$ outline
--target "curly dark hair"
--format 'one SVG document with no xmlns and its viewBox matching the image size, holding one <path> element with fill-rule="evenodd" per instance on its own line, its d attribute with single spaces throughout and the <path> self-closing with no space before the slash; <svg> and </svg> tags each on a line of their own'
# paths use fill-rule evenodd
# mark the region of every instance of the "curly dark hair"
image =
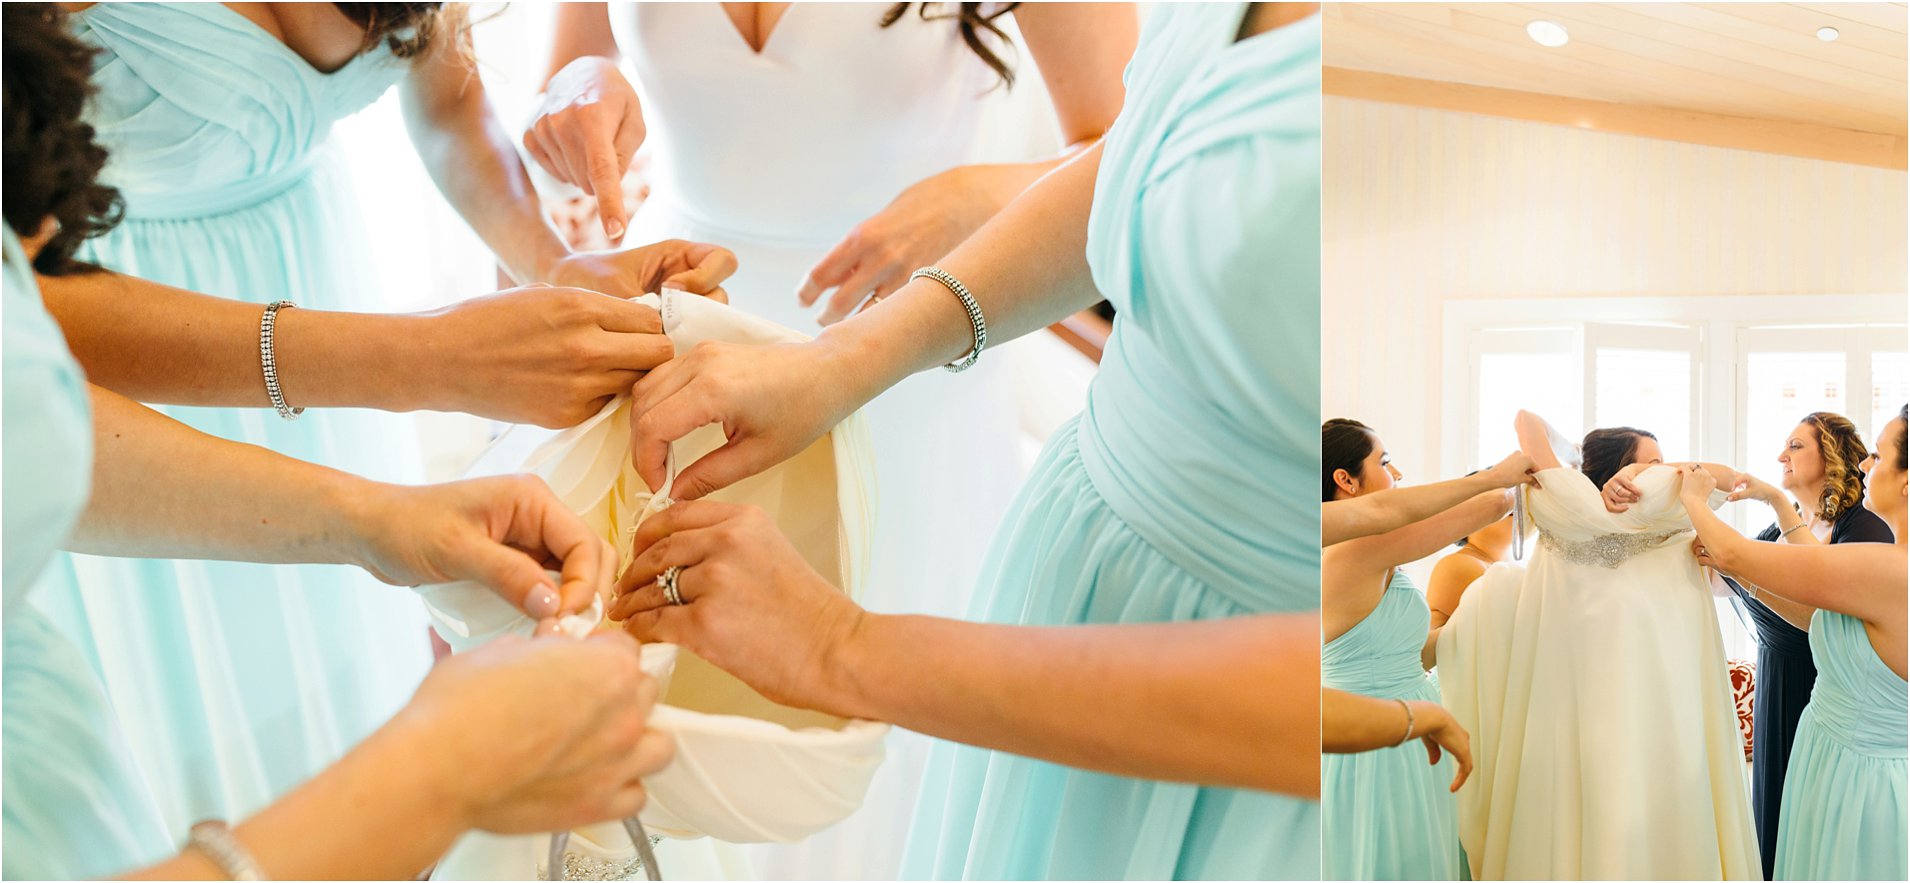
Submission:
<svg viewBox="0 0 1910 883">
<path fill-rule="evenodd" d="M 1652 432 L 1631 427 L 1611 427 L 1592 430 L 1585 435 L 1581 444 L 1581 471 L 1596 487 L 1601 488 L 1624 467 L 1632 463 L 1641 438 L 1657 438 Z"/>
<path fill-rule="evenodd" d="M 1322 502 L 1331 502 L 1338 488 L 1333 479 L 1335 471 L 1344 470 L 1353 478 L 1359 478 L 1363 471 L 1363 462 L 1373 451 L 1378 439 L 1375 431 L 1368 425 L 1350 418 L 1332 418 L 1322 423 Z"/>
<path fill-rule="evenodd" d="M 965 44 L 992 70 L 1000 77 L 1002 85 L 1013 86 L 1014 73 L 1006 61 L 990 47 L 982 35 L 985 33 L 1006 44 L 1009 38 L 994 21 L 1013 11 L 1020 3 L 986 4 L 975 2 L 956 3 L 957 11 L 931 14 L 931 7 L 945 4 L 919 3 L 918 14 L 923 20 L 957 19 L 959 32 Z M 880 20 L 880 26 L 885 29 L 897 22 L 914 4 L 901 1 L 888 9 Z M 995 6 L 991 11 L 983 12 L 983 5 Z"/>
<path fill-rule="evenodd" d="M 124 203 L 117 189 L 98 183 L 98 177 L 107 160 L 107 151 L 96 142 L 94 129 L 83 121 L 82 112 L 93 90 L 91 72 L 95 50 L 78 40 L 67 27 L 65 12 L 52 3 L 8 3 L 3 6 L 4 49 L 0 56 L 4 85 L 4 214 L 7 224 L 22 238 L 37 236 L 50 218 L 58 226 L 34 259 L 34 269 L 49 276 L 93 269 L 73 257 L 82 243 L 111 229 L 123 217 Z"/>
<path fill-rule="evenodd" d="M 1864 487 L 1860 465 L 1868 455 L 1868 450 L 1856 427 L 1847 417 L 1831 412 L 1813 412 L 1803 418 L 1799 424 L 1811 426 L 1816 433 L 1818 450 L 1824 465 L 1824 487 L 1820 498 L 1816 503 L 1817 514 L 1827 520 L 1835 520 L 1843 513 L 1861 505 Z"/>
</svg>

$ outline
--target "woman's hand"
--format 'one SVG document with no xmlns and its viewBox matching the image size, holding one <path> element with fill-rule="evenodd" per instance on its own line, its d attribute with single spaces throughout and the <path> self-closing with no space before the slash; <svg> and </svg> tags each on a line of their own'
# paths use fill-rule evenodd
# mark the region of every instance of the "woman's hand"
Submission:
<svg viewBox="0 0 1910 883">
<path fill-rule="evenodd" d="M 640 525 L 634 541 L 635 556 L 620 582 L 608 615 L 640 640 L 679 643 L 778 703 L 805 707 L 825 705 L 835 676 L 830 657 L 856 632 L 866 613 L 814 571 L 761 509 L 709 501 L 675 503 Z M 667 603 L 656 581 L 666 567 L 681 567 L 676 583 L 683 605 Z"/>
<path fill-rule="evenodd" d="M 728 298 L 720 283 L 734 273 L 738 265 L 733 252 L 717 246 L 680 240 L 665 240 L 658 243 L 620 250 L 575 252 L 560 259 L 552 266 L 545 280 L 552 284 L 588 289 L 623 298 L 632 298 L 659 291 L 665 287 L 677 288 L 727 303 Z"/>
<path fill-rule="evenodd" d="M 1508 488 L 1526 484 L 1538 487 L 1535 464 L 1531 458 L 1522 451 L 1515 451 L 1499 463 L 1485 470 L 1485 474 L 1493 483 L 1495 487 Z"/>
<path fill-rule="evenodd" d="M 1679 467 L 1678 491 L 1680 498 L 1685 504 L 1708 508 L 1710 493 L 1717 488 L 1717 479 L 1703 464 L 1687 464 Z"/>
<path fill-rule="evenodd" d="M 378 579 L 394 585 L 411 586 L 470 580 L 482 584 L 538 620 L 585 610 L 595 596 L 610 590 L 617 560 L 614 550 L 556 497 L 539 477 L 523 475 L 475 479 L 425 486 L 372 485 L 376 492 L 350 502 L 352 534 L 360 545 L 356 560 Z M 561 571 L 561 585 L 554 586 L 546 571 Z"/>
<path fill-rule="evenodd" d="M 873 390 L 862 390 L 855 372 L 821 340 L 804 343 L 766 346 L 705 342 L 647 374 L 633 389 L 631 450 L 637 472 L 652 490 L 660 489 L 665 478 L 669 444 L 702 426 L 720 422 L 729 442 L 683 469 L 674 483 L 671 494 L 678 500 L 696 499 L 798 454 L 875 394 Z"/>
<path fill-rule="evenodd" d="M 640 375 L 671 358 L 674 351 L 655 308 L 581 289 L 535 286 L 510 290 L 458 303 L 424 316 L 425 327 L 412 333 L 422 360 L 394 382 L 419 383 L 433 389 L 421 397 L 421 407 L 553 428 L 570 427 L 597 413 L 613 397 L 627 391 Z"/>
<path fill-rule="evenodd" d="M 1411 703 L 1415 726 L 1415 736 L 1423 742 L 1428 752 L 1430 763 L 1436 765 L 1440 760 L 1442 750 L 1455 760 L 1458 770 L 1449 788 L 1450 792 L 1457 792 L 1470 775 L 1473 765 L 1469 735 L 1444 707 L 1435 702 L 1417 701 Z"/>
<path fill-rule="evenodd" d="M 638 95 L 610 58 L 586 55 L 571 62 L 549 80 L 534 117 L 524 135 L 523 144 L 533 159 L 549 174 L 596 197 L 598 214 L 608 239 L 617 240 L 623 233 L 629 218 L 623 198 L 622 179 L 646 133 Z"/>
<path fill-rule="evenodd" d="M 1741 472 L 1727 499 L 1733 502 L 1748 499 L 1763 503 L 1775 509 L 1787 506 L 1784 493 L 1781 489 L 1747 472 Z"/>
<path fill-rule="evenodd" d="M 968 166 L 955 168 L 922 180 L 905 190 L 880 212 L 859 224 L 813 267 L 796 294 L 803 307 L 812 306 L 827 290 L 835 289 L 818 321 L 827 326 L 848 317 L 870 295 L 879 301 L 904 285 L 915 269 L 937 262 L 992 217 L 1029 180 L 1025 172 L 1015 177 L 1015 166 Z"/>
<path fill-rule="evenodd" d="M 1653 463 L 1634 463 L 1621 468 L 1605 485 L 1601 492 L 1605 507 L 1609 512 L 1620 513 L 1629 509 L 1631 505 L 1642 499 L 1642 492 L 1636 486 L 1633 480 Z"/>
<path fill-rule="evenodd" d="M 641 671 L 638 644 L 623 635 L 608 631 L 585 639 L 504 637 L 477 650 L 454 655 L 437 664 L 391 727 L 420 739 L 411 762 L 426 767 L 439 775 L 444 799 L 468 826 L 500 833 L 550 832 L 633 815 L 643 806 L 646 797 L 641 778 L 667 766 L 675 749 L 668 733 L 646 730 L 644 723 L 657 697 L 657 683 Z"/>
</svg>

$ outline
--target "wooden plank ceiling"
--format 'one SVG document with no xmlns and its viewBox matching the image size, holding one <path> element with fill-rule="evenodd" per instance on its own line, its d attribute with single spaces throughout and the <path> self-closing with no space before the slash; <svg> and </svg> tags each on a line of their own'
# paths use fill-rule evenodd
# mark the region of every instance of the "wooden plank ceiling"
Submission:
<svg viewBox="0 0 1910 883">
<path fill-rule="evenodd" d="M 1395 101 L 1412 92 L 1406 80 L 1476 87 L 1498 107 L 1506 105 L 1506 91 L 1665 111 L 1780 123 L 1774 130 L 1819 142 L 1853 132 L 1882 137 L 1899 153 L 1910 128 L 1905 57 L 1910 56 L 1910 14 L 1904 3 L 1781 4 L 1777 3 L 1470 3 L 1466 4 L 1330 3 L 1325 7 L 1328 92 Z M 1528 22 L 1554 21 L 1568 30 L 1570 42 L 1554 49 L 1538 45 L 1526 32 Z M 1823 26 L 1837 28 L 1839 38 L 1828 43 L 1816 35 Z M 1445 88 L 1435 103 L 1450 106 L 1454 89 Z M 1367 72 L 1385 77 L 1348 75 L 1339 71 Z"/>
</svg>

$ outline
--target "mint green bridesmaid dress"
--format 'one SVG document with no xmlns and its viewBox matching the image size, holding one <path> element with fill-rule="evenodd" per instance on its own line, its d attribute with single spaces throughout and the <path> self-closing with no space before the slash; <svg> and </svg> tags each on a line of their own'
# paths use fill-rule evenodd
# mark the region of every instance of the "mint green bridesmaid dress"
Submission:
<svg viewBox="0 0 1910 883">
<path fill-rule="evenodd" d="M 94 675 L 74 647 L 25 601 L 28 591 L 74 525 L 87 496 L 90 479 L 92 424 L 84 379 L 52 317 L 47 313 L 17 237 L 8 229 L 4 240 L 4 285 L 0 285 L 0 324 L 4 330 L 3 398 L 4 438 L 0 440 L 0 508 L 4 536 L 0 538 L 0 636 L 4 642 L 0 694 L 0 877 L 7 879 L 57 879 L 104 876 L 164 857 L 171 851 L 156 809 L 147 795 Z"/>
<path fill-rule="evenodd" d="M 202 817 L 242 818 L 330 763 L 402 705 L 430 664 L 423 610 L 409 590 L 381 585 L 354 568 L 60 556 L 52 563 L 34 600 L 73 641 L 99 676 L 172 836 Z M 381 47 L 326 75 L 249 20 L 219 3 L 99 4 L 71 16 L 79 37 L 100 49 L 88 117 L 111 156 L 103 175 L 126 199 L 126 220 L 80 255 L 110 269 L 210 294 L 259 302 L 287 298 L 304 307 L 376 311 L 381 301 L 361 243 L 359 211 L 326 140 L 333 122 L 369 104 L 401 77 L 406 68 Z M 169 408 L 165 412 L 204 431 L 369 477 L 403 481 L 417 478 L 416 434 L 409 417 L 363 411 L 316 409 L 289 423 L 267 408 Z"/>
<path fill-rule="evenodd" d="M 1322 756 L 1322 798 L 1325 880 L 1466 880 L 1457 828 L 1457 805 L 1448 787 L 1457 769 L 1449 756 L 1432 766 L 1423 743 L 1416 740 L 1394 747 L 1355 754 L 1327 754 Z M 1424 596 L 1403 571 L 1395 569 L 1378 605 L 1368 616 L 1322 648 L 1322 687 L 1389 699 L 1438 702 L 1440 692 L 1420 662 L 1430 625 L 1430 611 Z"/>
<path fill-rule="evenodd" d="M 973 615 L 989 622 L 1037 625 L 1182 621 L 1318 610 L 1317 466 L 1320 159 L 1320 26 L 1318 16 L 1236 43 L 1243 4 L 1162 5 L 1152 13 L 1127 74 L 1127 104 L 1107 137 L 1089 225 L 1088 258 L 1096 285 L 1120 310 L 1084 411 L 1052 438 L 985 558 Z M 1319 802 L 1269 793 L 1124 778 L 951 743 L 935 745 L 902 872 L 908 878 L 1033 879 L 1319 879 Z M 1147 717 L 1146 707 L 1112 707 L 1107 714 Z"/>
<path fill-rule="evenodd" d="M 1910 732 L 1910 687 L 1877 656 L 1860 619 L 1821 609 L 1814 613 L 1808 635 L 1818 677 L 1800 722 L 1787 767 L 1777 842 L 1775 880 L 1910 880 L 1910 765 L 1905 733 Z"/>
</svg>

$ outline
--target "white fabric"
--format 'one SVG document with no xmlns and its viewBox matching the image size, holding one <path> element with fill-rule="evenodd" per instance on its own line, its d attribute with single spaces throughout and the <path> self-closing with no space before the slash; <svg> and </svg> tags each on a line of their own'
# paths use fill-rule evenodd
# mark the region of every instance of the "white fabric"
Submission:
<svg viewBox="0 0 1910 883">
<path fill-rule="evenodd" d="M 1761 875 L 1727 668 L 1710 592 L 1688 546 L 1694 535 L 1676 492 L 1676 468 L 1648 468 L 1635 481 L 1644 497 L 1623 514 L 1608 513 L 1591 481 L 1570 467 L 1544 470 L 1530 496 L 1531 515 L 1542 535 L 1528 563 L 1496 563 L 1469 589 L 1437 641 L 1441 699 L 1472 736 L 1476 770 L 1459 793 L 1461 841 L 1476 879 L 1758 879 Z"/>
<path fill-rule="evenodd" d="M 792 4 L 773 27 L 761 54 L 751 51 L 718 4 L 637 3 L 611 5 L 611 27 L 643 99 L 653 191 L 631 220 L 627 242 L 676 238 L 717 243 L 736 252 L 740 268 L 724 285 L 735 305 L 788 327 L 815 333 L 815 309 L 801 308 L 795 296 L 807 273 L 844 236 L 921 179 L 973 160 L 986 102 L 1004 98 L 990 70 L 963 43 L 952 19 L 922 20 L 915 7 L 888 28 L 878 27 L 888 4 L 802 3 Z M 932 369 L 903 380 L 864 408 L 882 487 L 863 606 L 881 612 L 966 617 L 983 554 L 1023 478 L 1012 362 L 997 351 L 960 375 Z M 769 878 L 892 878 L 898 874 L 930 741 L 926 736 L 897 730 L 865 809 L 841 826 L 797 846 L 754 849 L 757 865 Z M 1021 90 L 1035 85 L 1034 69 L 1020 54 Z"/>
<path fill-rule="evenodd" d="M 712 837 L 735 842 L 787 842 L 808 836 L 843 819 L 858 807 L 881 760 L 888 724 L 850 720 L 776 705 L 701 659 L 672 645 L 655 644 L 644 647 L 644 668 L 662 681 L 662 698 L 649 723 L 677 737 L 677 757 L 671 766 L 645 780 L 651 800 L 640 815 L 650 832 L 676 838 Z M 866 431 L 854 414 L 806 450 L 779 466 L 711 495 L 712 499 L 763 507 L 817 572 L 854 595 L 866 571 L 873 477 Z M 627 566 L 631 534 L 641 521 L 667 504 L 668 486 L 652 495 L 629 462 L 629 403 L 621 398 L 584 423 L 555 435 L 526 426 L 512 429 L 479 463 L 480 474 L 516 468 L 542 476 L 560 498 L 617 547 Z M 463 582 L 420 589 L 437 631 L 457 652 L 509 633 L 531 634 L 534 622 L 483 587 Z M 801 335 L 705 298 L 668 291 L 642 300 L 660 307 L 666 331 L 679 353 L 706 339 L 766 344 L 802 340 Z M 464 837 L 433 873 L 439 878 L 526 878 L 542 872 L 547 836 L 503 837 L 479 833 Z M 635 854 L 618 823 L 575 831 L 570 850 L 600 860 Z M 659 850 L 659 861 L 672 876 L 746 876 L 746 864 L 719 852 L 704 852 L 688 865 L 675 864 L 682 855 Z M 671 447 L 671 474 L 724 442 L 720 425 L 695 431 Z M 602 598 L 592 610 L 565 625 L 567 631 L 584 631 L 601 617 Z M 521 454 L 528 440 L 544 439 L 528 457 Z"/>
</svg>

